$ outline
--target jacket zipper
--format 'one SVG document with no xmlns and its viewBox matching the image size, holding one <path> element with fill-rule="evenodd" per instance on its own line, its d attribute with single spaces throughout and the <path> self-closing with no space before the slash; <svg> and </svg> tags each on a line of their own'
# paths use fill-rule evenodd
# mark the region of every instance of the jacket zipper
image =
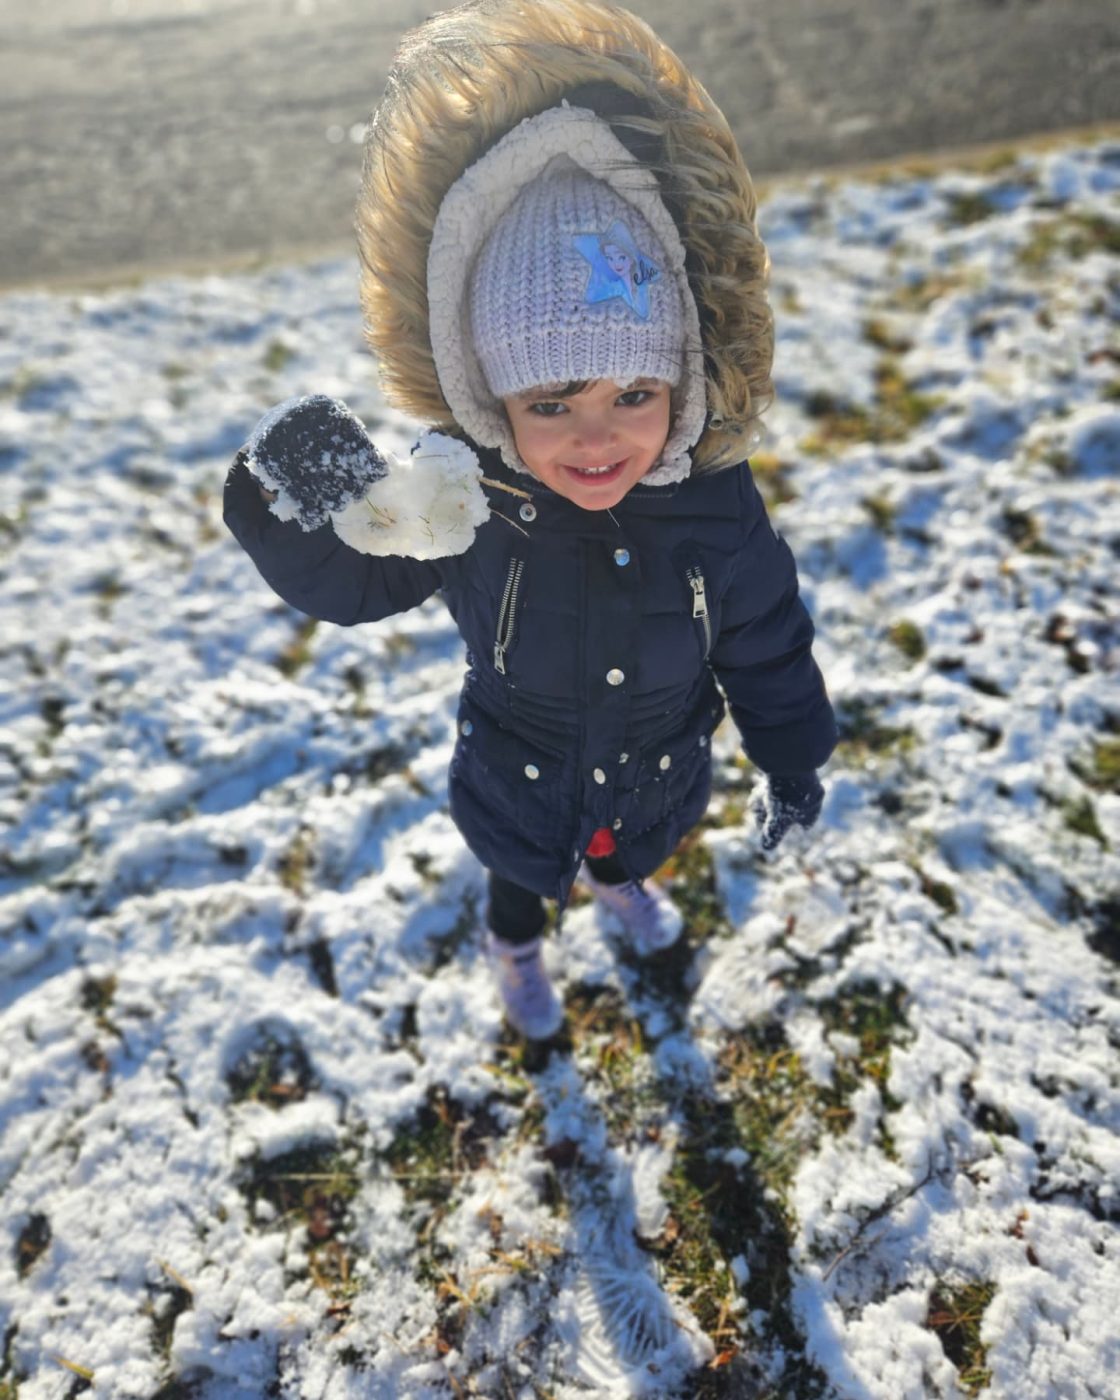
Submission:
<svg viewBox="0 0 1120 1400">
<path fill-rule="evenodd" d="M 706 597 L 705 584 L 702 572 L 698 566 L 688 568 L 687 576 L 693 592 L 693 610 L 692 615 L 694 619 L 698 618 L 702 621 L 705 641 L 704 650 L 705 660 L 711 648 L 711 626 Z"/>
<path fill-rule="evenodd" d="M 510 560 L 509 570 L 498 618 L 497 631 L 494 647 L 494 667 L 502 675 L 506 675 L 505 656 L 507 649 L 512 643 L 516 609 L 517 596 L 523 569 L 523 561 L 515 558 Z"/>
</svg>

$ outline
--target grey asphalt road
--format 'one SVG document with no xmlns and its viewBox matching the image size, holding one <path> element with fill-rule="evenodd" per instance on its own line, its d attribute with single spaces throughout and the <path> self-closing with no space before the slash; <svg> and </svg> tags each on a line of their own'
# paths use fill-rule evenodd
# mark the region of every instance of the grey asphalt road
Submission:
<svg viewBox="0 0 1120 1400">
<path fill-rule="evenodd" d="M 399 35 L 438 6 L 413 0 L 0 0 L 0 285 L 97 281 L 165 268 L 196 269 L 348 248 L 363 126 L 378 99 Z M 699 75 L 728 114 L 755 177 L 923 153 L 1120 120 L 1120 0 L 630 0 Z"/>
</svg>

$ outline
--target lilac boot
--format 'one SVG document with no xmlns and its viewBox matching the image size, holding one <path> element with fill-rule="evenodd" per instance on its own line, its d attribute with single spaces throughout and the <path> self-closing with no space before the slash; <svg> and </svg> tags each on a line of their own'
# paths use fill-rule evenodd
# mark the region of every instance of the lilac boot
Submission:
<svg viewBox="0 0 1120 1400">
<path fill-rule="evenodd" d="M 578 876 L 599 901 L 618 916 L 638 958 L 646 958 L 675 944 L 683 931 L 683 921 L 680 913 L 665 892 L 652 881 L 630 881 L 620 884 L 604 884 L 593 878 L 585 863 Z"/>
<path fill-rule="evenodd" d="M 519 1033 L 529 1039 L 547 1039 L 557 1033 L 563 1023 L 564 1012 L 541 959 L 541 937 L 524 944 L 508 943 L 491 932 L 487 934 L 487 953 L 495 970 L 506 1017 Z"/>
</svg>

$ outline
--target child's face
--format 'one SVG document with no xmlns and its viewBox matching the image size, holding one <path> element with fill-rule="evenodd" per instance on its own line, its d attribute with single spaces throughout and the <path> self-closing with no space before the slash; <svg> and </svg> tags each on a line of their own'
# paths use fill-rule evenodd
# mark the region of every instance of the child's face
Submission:
<svg viewBox="0 0 1120 1400">
<path fill-rule="evenodd" d="M 596 380 L 568 397 L 549 397 L 549 388 L 535 389 L 503 400 L 521 459 L 539 481 L 585 510 L 605 510 L 618 503 L 658 460 L 668 436 L 671 416 L 670 386 L 661 380 L 639 380 L 624 392 L 611 380 Z"/>
</svg>

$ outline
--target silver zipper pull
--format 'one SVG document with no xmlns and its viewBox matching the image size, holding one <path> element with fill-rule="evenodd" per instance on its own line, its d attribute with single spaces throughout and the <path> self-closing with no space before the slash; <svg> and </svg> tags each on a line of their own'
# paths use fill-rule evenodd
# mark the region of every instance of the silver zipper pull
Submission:
<svg viewBox="0 0 1120 1400">
<path fill-rule="evenodd" d="M 693 618 L 706 618 L 708 613 L 703 575 L 697 569 L 690 571 L 688 576 L 694 594 L 693 613 Z"/>
<path fill-rule="evenodd" d="M 504 675 L 506 671 L 504 660 L 505 648 L 501 643 L 495 643 L 494 650 L 494 667 L 500 674 Z"/>
</svg>

